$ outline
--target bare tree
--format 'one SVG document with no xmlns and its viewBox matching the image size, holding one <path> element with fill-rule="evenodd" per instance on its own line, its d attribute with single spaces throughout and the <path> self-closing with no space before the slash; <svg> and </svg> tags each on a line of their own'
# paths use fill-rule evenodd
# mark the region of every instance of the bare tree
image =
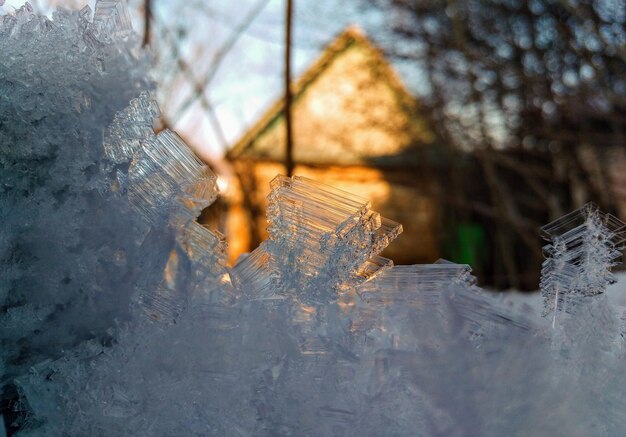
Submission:
<svg viewBox="0 0 626 437">
<path fill-rule="evenodd" d="M 155 54 L 158 60 L 157 79 L 160 83 L 162 107 L 164 108 L 163 123 L 170 127 L 180 129 L 179 124 L 183 118 L 189 117 L 193 108 L 200 110 L 192 116 L 199 122 L 204 118 L 222 148 L 226 149 L 228 145 L 225 131 L 218 117 L 211 90 L 213 82 L 229 55 L 270 0 L 257 0 L 246 14 L 233 26 L 224 26 L 228 29 L 217 31 L 218 26 L 210 25 L 215 15 L 212 5 L 201 1 L 193 1 L 182 3 L 177 7 L 178 19 L 163 15 L 167 8 L 157 8 L 152 0 L 144 0 L 144 24 L 143 44 L 151 43 Z M 184 16 L 191 16 L 196 21 L 190 22 L 184 20 Z M 172 3 L 166 6 L 174 7 Z"/>
<path fill-rule="evenodd" d="M 486 196 L 471 197 L 466 183 L 454 188 L 465 194 L 446 195 L 448 210 L 462 208 L 485 219 L 492 231 L 495 253 L 495 276 L 507 277 L 496 285 L 518 287 L 533 268 L 515 247 L 522 245 L 534 255 L 535 272 L 541 258 L 540 243 L 532 227 L 557 217 L 591 199 L 608 208 L 616 208 L 601 161 L 605 149 L 624 146 L 626 131 L 626 51 L 626 6 L 621 2 L 602 0 L 576 2 L 543 0 L 449 0 L 445 2 L 430 0 L 372 0 L 388 18 L 396 44 L 389 49 L 397 59 L 414 64 L 427 82 L 427 91 L 421 97 L 421 116 L 430 119 L 443 143 L 448 146 L 450 167 L 460 159 L 471 159 L 481 170 L 481 180 L 473 179 L 472 185 L 482 184 Z M 450 172 L 463 172 L 459 167 Z"/>
</svg>

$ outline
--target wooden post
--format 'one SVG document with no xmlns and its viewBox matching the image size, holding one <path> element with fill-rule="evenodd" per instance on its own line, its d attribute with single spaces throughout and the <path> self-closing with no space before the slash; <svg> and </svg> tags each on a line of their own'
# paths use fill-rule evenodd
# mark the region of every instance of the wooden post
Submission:
<svg viewBox="0 0 626 437">
<path fill-rule="evenodd" d="M 152 9 L 152 4 L 151 0 L 144 0 L 144 31 L 143 36 L 142 47 L 145 47 L 149 45 L 151 37 L 151 31 Z"/>
<path fill-rule="evenodd" d="M 287 176 L 291 176 L 294 170 L 293 151 L 292 107 L 291 72 L 291 55 L 292 23 L 293 7 L 292 0 L 286 0 L 286 14 L 285 19 L 286 23 L 285 42 L 285 59 L 284 82 L 285 93 L 284 104 L 284 110 L 286 134 L 285 138 L 286 152 L 285 163 Z"/>
</svg>

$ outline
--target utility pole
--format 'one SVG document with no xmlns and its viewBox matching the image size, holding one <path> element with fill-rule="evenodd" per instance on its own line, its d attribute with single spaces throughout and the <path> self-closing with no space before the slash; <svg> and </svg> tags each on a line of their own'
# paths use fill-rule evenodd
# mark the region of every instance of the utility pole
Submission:
<svg viewBox="0 0 626 437">
<path fill-rule="evenodd" d="M 284 86 L 285 90 L 284 107 L 285 126 L 286 130 L 285 142 L 286 148 L 285 163 L 287 176 L 292 176 L 294 168 L 293 151 L 292 107 L 291 73 L 292 22 L 293 10 L 293 5 L 292 0 L 286 0 L 285 33 L 285 55 Z"/>
<path fill-rule="evenodd" d="M 151 31 L 152 9 L 152 0 L 144 0 L 144 30 L 142 43 L 142 47 L 145 47 L 149 45 L 151 37 Z"/>
</svg>

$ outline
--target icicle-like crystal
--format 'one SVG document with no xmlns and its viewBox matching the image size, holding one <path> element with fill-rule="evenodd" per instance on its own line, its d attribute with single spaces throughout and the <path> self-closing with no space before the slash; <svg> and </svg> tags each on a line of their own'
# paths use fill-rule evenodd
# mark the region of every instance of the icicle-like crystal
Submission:
<svg viewBox="0 0 626 437">
<path fill-rule="evenodd" d="M 216 177 L 212 172 L 191 150 L 178 135 L 173 132 L 166 130 L 142 143 L 142 149 L 135 154 L 129 170 L 129 197 L 136 208 L 144 213 L 149 220 L 153 222 L 161 217 L 172 208 L 178 208 L 191 219 L 196 218 L 203 208 L 211 204 L 217 196 Z"/>
<path fill-rule="evenodd" d="M 128 107 L 116 114 L 113 122 L 107 129 L 105 133 L 104 144 L 105 153 L 113 162 L 120 163 L 130 161 L 135 153 L 141 149 L 141 143 L 156 136 L 153 129 L 154 119 L 160 115 L 158 106 L 148 93 L 143 92 L 138 98 L 133 99 Z"/>
<path fill-rule="evenodd" d="M 303 177 L 295 176 L 291 178 L 277 176 L 271 183 L 272 190 L 269 196 L 268 216 L 270 237 L 259 252 L 244 259 L 233 269 L 235 287 L 241 282 L 240 277 L 250 270 L 258 270 L 258 262 L 263 259 L 263 269 L 268 277 L 262 281 L 268 284 L 269 278 L 277 285 L 276 292 L 283 295 L 297 295 L 304 303 L 326 302 L 336 299 L 337 293 L 355 286 L 374 275 L 380 270 L 390 265 L 390 261 L 376 255 L 403 231 L 401 225 L 386 218 L 371 210 L 369 201 L 360 197 Z"/>
<path fill-rule="evenodd" d="M 96 2 L 93 22 L 98 26 L 101 31 L 105 31 L 108 35 L 112 35 L 116 33 L 125 33 L 133 30 L 127 4 L 125 0 L 99 0 Z"/>
<path fill-rule="evenodd" d="M 609 270 L 620 260 L 624 236 L 625 224 L 614 216 L 601 212 L 595 204 L 590 203 L 541 228 L 542 236 L 551 243 L 544 247 L 544 253 L 547 259 L 543 263 L 540 287 L 544 298 L 544 309 L 546 314 L 552 313 L 554 325 L 558 311 L 571 312 L 581 298 L 602 294 L 608 285 L 615 282 L 615 277 Z"/>
<path fill-rule="evenodd" d="M 167 226 L 174 231 L 175 246 L 165 269 L 163 282 L 155 290 L 147 289 L 138 297 L 139 305 L 151 319 L 161 321 L 173 321 L 185 310 L 188 301 L 195 296 L 206 302 L 213 300 L 212 295 L 218 294 L 228 277 L 225 261 L 226 244 L 223 236 L 200 225 L 195 220 L 203 208 L 211 204 L 216 198 L 218 193 L 215 174 L 193 152 L 187 144 L 174 132 L 167 130 L 155 134 L 152 127 L 154 120 L 159 114 L 158 104 L 147 93 L 142 93 L 139 97 L 131 100 L 130 105 L 116 114 L 113 122 L 105 132 L 104 149 L 108 158 L 118 164 L 128 162 L 132 159 L 127 174 L 120 170 L 117 174 L 118 185 L 126 189 L 130 204 L 145 217 L 149 225 Z"/>
<path fill-rule="evenodd" d="M 248 298 L 253 299 L 278 299 L 285 298 L 276 294 L 277 290 L 274 278 L 270 269 L 270 255 L 267 251 L 265 242 L 260 246 L 240 260 L 230 271 L 233 286 Z"/>
<path fill-rule="evenodd" d="M 382 304 L 401 302 L 406 305 L 412 305 L 421 306 L 438 304 L 440 295 L 443 289 L 452 283 L 470 286 L 474 284 L 475 279 L 471 274 L 471 268 L 467 265 L 449 263 L 441 264 L 408 265 L 396 266 L 386 270 L 374 279 L 366 282 L 357 289 L 357 293 L 367 302 L 378 302 Z"/>
</svg>

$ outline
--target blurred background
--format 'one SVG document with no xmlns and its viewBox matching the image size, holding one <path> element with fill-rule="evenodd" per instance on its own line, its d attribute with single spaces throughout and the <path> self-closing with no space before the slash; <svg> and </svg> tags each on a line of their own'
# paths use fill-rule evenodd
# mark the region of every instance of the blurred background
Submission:
<svg viewBox="0 0 626 437">
<path fill-rule="evenodd" d="M 231 261 L 254 248 L 266 237 L 265 209 L 270 180 L 278 173 L 301 174 L 366 197 L 381 214 L 404 224 L 405 233 L 383 254 L 400 264 L 432 262 L 441 257 L 471 265 L 481 284 L 500 289 L 537 290 L 542 254 L 538 228 L 590 200 L 624 220 L 626 214 L 626 3 L 622 0 L 278 0 L 129 0 L 127 11 L 142 41 L 155 55 L 154 79 L 162 112 L 159 128 L 175 129 L 217 173 L 222 197 L 200 217 L 224 233 L 229 241 Z M 55 7 L 80 8 L 96 1 L 30 0 L 34 9 L 47 14 Z M 0 14 L 21 6 L 22 1 L 0 1 Z"/>
</svg>

